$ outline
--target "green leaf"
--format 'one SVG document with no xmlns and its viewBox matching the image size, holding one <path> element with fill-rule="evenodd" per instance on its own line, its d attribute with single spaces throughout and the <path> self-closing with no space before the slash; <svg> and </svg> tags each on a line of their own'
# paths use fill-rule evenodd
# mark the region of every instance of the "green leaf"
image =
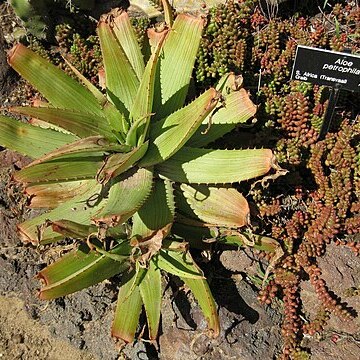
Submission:
<svg viewBox="0 0 360 360">
<path fill-rule="evenodd" d="M 65 238 L 58 233 L 53 231 L 51 227 L 45 226 L 47 221 L 69 220 L 80 224 L 87 225 L 91 225 L 91 218 L 96 216 L 97 213 L 105 206 L 106 202 L 103 198 L 102 190 L 102 186 L 95 181 L 97 180 L 92 180 L 87 183 L 87 191 L 82 194 L 71 199 L 53 210 L 28 220 L 18 225 L 20 236 L 24 242 L 31 242 L 34 244 L 46 244 Z"/>
<path fill-rule="evenodd" d="M 97 170 L 103 165 L 103 156 L 96 153 L 92 155 L 75 156 L 61 157 L 58 161 L 57 159 L 33 165 L 30 165 L 15 173 L 14 178 L 18 181 L 24 183 L 38 183 L 71 181 L 87 179 L 94 179 L 97 173 Z"/>
<path fill-rule="evenodd" d="M 201 125 L 195 133 L 186 144 L 186 146 L 197 147 L 197 148 L 201 147 L 205 147 L 215 141 L 221 138 L 236 128 L 236 124 L 213 124 L 208 127 L 208 125 Z"/>
<path fill-rule="evenodd" d="M 59 260 L 47 267 L 38 274 L 38 278 L 42 279 L 45 283 L 45 287 L 40 290 L 39 297 L 44 300 L 54 299 L 83 289 L 98 283 L 106 279 L 124 271 L 129 268 L 130 264 L 127 260 L 130 249 L 128 245 L 124 243 L 119 245 L 109 252 L 112 254 L 124 255 L 124 262 L 116 261 L 105 255 L 101 255 L 94 251 L 90 251 L 88 247 L 83 243 L 78 250 L 65 255 Z"/>
<path fill-rule="evenodd" d="M 228 94 L 231 89 L 231 88 L 234 83 L 235 78 L 235 74 L 231 72 L 224 74 L 218 81 L 215 88 L 219 91 L 224 95 Z"/>
<path fill-rule="evenodd" d="M 72 199 L 73 198 L 82 194 L 88 190 L 89 181 L 93 183 L 93 180 L 80 180 L 76 181 L 62 182 L 57 183 L 45 184 L 38 185 L 38 184 L 28 186 L 25 190 L 26 195 L 29 197 L 29 202 L 28 206 L 32 208 L 55 208 L 61 204 Z"/>
<path fill-rule="evenodd" d="M 163 270 L 167 272 L 180 277 L 184 277 L 196 279 L 200 279 L 204 278 L 204 274 L 201 270 L 196 264 L 188 251 L 180 251 L 160 250 L 159 254 L 154 258 L 156 265 Z"/>
<path fill-rule="evenodd" d="M 245 122 L 251 117 L 255 115 L 257 108 L 252 101 L 251 101 L 247 92 L 244 88 L 239 90 L 231 93 L 225 97 L 224 102 L 224 106 L 219 107 L 219 111 L 215 112 L 211 119 L 212 124 L 237 124 Z M 204 124 L 207 124 L 208 119 L 204 119 Z"/>
<path fill-rule="evenodd" d="M 252 233 L 242 232 L 231 232 L 227 234 L 226 231 L 221 231 L 220 234 L 219 243 L 241 247 L 247 246 L 250 242 L 252 244 L 251 247 L 258 250 L 268 252 L 274 252 L 280 248 L 279 242 L 272 238 Z"/>
<path fill-rule="evenodd" d="M 144 267 L 140 266 L 139 262 L 137 260 L 135 263 L 135 275 L 131 277 L 130 282 L 132 283 L 127 292 L 127 296 L 130 296 L 133 291 L 138 288 L 141 283 L 144 279 L 147 273 L 148 269 Z"/>
<path fill-rule="evenodd" d="M 92 156 L 100 154 L 107 152 L 118 152 L 125 153 L 130 151 L 132 147 L 125 145 L 121 145 L 117 143 L 112 143 L 107 139 L 102 136 L 91 136 L 74 142 L 61 147 L 55 150 L 32 162 L 28 167 L 36 165 L 42 163 L 71 157 L 82 157 Z"/>
<path fill-rule="evenodd" d="M 220 226 L 237 228 L 249 224 L 250 210 L 247 201 L 235 188 L 223 188 L 209 187 L 205 185 L 195 185 L 191 186 L 186 184 L 181 184 L 180 187 L 182 192 L 191 208 L 199 219 L 212 226 Z"/>
<path fill-rule="evenodd" d="M 9 110 L 14 113 L 33 117 L 58 126 L 76 135 L 81 138 L 85 138 L 91 136 L 102 135 L 109 139 L 114 140 L 116 139 L 106 118 L 101 116 L 75 110 L 46 107 L 13 107 Z"/>
<path fill-rule="evenodd" d="M 273 153 L 268 149 L 225 150 L 201 149 L 184 147 L 165 162 L 156 165 L 156 170 L 160 174 L 175 182 L 190 183 L 229 183 L 242 181 L 266 174 L 275 165 L 275 159 Z"/>
<path fill-rule="evenodd" d="M 204 22 L 202 18 L 184 14 L 179 14 L 176 19 L 164 43 L 160 64 L 161 94 L 161 98 L 157 93 L 157 99 L 161 100 L 161 104 L 156 103 L 154 110 L 156 119 L 160 120 L 166 117 L 178 109 L 183 107 L 187 93 L 201 37 Z"/>
<path fill-rule="evenodd" d="M 122 47 L 127 57 L 139 80 L 143 77 L 145 66 L 141 50 L 138 44 L 135 32 L 130 22 L 129 16 L 127 12 L 124 11 L 114 18 L 113 29 L 115 35 Z"/>
<path fill-rule="evenodd" d="M 173 10 L 171 6 L 168 1 L 169 0 L 162 0 L 163 11 L 164 13 L 165 23 L 170 27 L 174 26 L 173 25 L 173 20 L 174 22 L 173 15 Z"/>
<path fill-rule="evenodd" d="M 149 330 L 149 336 L 150 340 L 155 340 L 157 337 L 160 320 L 161 304 L 161 300 L 162 296 L 161 291 L 161 274 L 160 269 L 156 267 L 153 261 L 150 261 L 146 274 L 143 280 L 139 283 L 139 288 L 142 300 L 144 304 L 147 319 Z"/>
<path fill-rule="evenodd" d="M 201 309 L 208 323 L 209 330 L 211 331 L 213 337 L 219 336 L 220 330 L 220 325 L 215 302 L 212 295 L 211 291 L 206 280 L 204 279 L 196 279 L 181 277 L 184 282 L 190 289 L 198 302 Z"/>
<path fill-rule="evenodd" d="M 245 89 L 239 89 L 241 90 L 231 92 L 230 94 L 224 96 L 224 100 L 223 105 L 219 105 L 217 109 L 204 120 L 203 123 L 189 141 L 187 145 L 191 146 L 202 147 L 216 140 L 235 128 L 236 124 L 243 123 L 255 115 L 257 109 L 250 99 L 248 94 Z"/>
<path fill-rule="evenodd" d="M 58 233 L 66 237 L 70 237 L 76 239 L 81 239 L 88 238 L 89 235 L 97 233 L 99 231 L 99 227 L 92 225 L 86 225 L 80 224 L 70 220 L 58 220 L 49 222 L 53 231 Z M 107 229 L 104 236 L 109 237 L 115 238 L 119 243 L 119 240 L 127 238 L 126 230 L 124 225 L 120 225 L 112 228 Z"/>
<path fill-rule="evenodd" d="M 152 113 L 153 102 L 156 70 L 157 70 L 158 59 L 165 33 L 162 39 L 158 44 L 156 49 L 151 56 L 148 62 L 142 79 L 130 113 L 130 119 L 133 125 L 137 125 L 135 129 L 131 132 L 135 132 L 133 139 L 129 144 L 136 145 L 139 138 L 139 143 L 142 143 L 145 139 L 147 134 L 149 123 Z M 141 132 L 137 136 L 136 131 L 139 131 L 138 123 L 145 123 Z M 130 134 L 131 128 L 129 132 Z"/>
<path fill-rule="evenodd" d="M 134 291 L 130 292 L 133 283 L 131 280 L 135 275 L 135 270 L 129 275 L 125 275 L 120 286 L 114 320 L 112 326 L 111 336 L 119 338 L 128 343 L 133 342 L 142 307 L 142 301 L 139 288 L 135 286 Z"/>
<path fill-rule="evenodd" d="M 101 212 L 93 220 L 99 223 L 105 223 L 108 225 L 113 226 L 119 223 L 123 223 L 135 213 L 144 203 L 152 190 L 153 176 L 152 171 L 145 169 L 137 169 L 131 174 L 123 174 L 127 177 L 117 179 L 115 183 L 113 183 L 109 191 L 107 204 Z"/>
<path fill-rule="evenodd" d="M 79 224 L 73 221 L 69 220 L 59 220 L 55 221 L 49 222 L 53 231 L 58 233 L 66 237 L 70 237 L 74 239 L 82 239 L 87 238 L 91 234 L 97 233 L 98 229 L 95 225 L 87 225 Z"/>
<path fill-rule="evenodd" d="M 106 21 L 100 21 L 98 28 L 98 33 L 102 52 L 106 78 L 106 87 L 109 97 L 121 113 L 127 116 L 128 115 L 139 86 L 139 81 L 123 49 L 115 36 L 110 24 Z"/>
<path fill-rule="evenodd" d="M 210 88 L 194 101 L 188 105 L 172 114 L 164 120 L 152 124 L 150 131 L 150 141 L 149 148 L 146 154 L 140 162 L 140 166 L 147 166 L 159 163 L 167 159 L 177 152 L 191 137 L 207 115 L 214 109 L 218 100 L 218 94 L 215 89 Z"/>
<path fill-rule="evenodd" d="M 136 237 L 145 238 L 153 235 L 158 230 L 163 228 L 172 223 L 174 219 L 175 207 L 172 185 L 168 180 L 155 180 L 153 191 L 145 203 L 133 217 L 132 237 Z"/>
<path fill-rule="evenodd" d="M 249 246 L 249 243 L 255 249 L 268 252 L 275 252 L 280 246 L 276 240 L 268 237 L 244 231 L 230 230 L 225 228 L 207 227 L 203 223 L 194 221 L 186 217 L 178 216 L 177 219 L 172 228 L 172 233 L 186 240 L 191 246 L 189 247 L 204 250 L 210 250 L 212 243 L 216 243 L 233 246 L 242 247 Z"/>
<path fill-rule="evenodd" d="M 65 129 L 47 122 L 33 117 L 28 119 L 27 123 L 32 125 L 36 127 L 39 127 L 45 129 L 49 129 L 66 134 L 73 135 L 75 140 L 79 138 L 67 130 L 65 130 Z"/>
<path fill-rule="evenodd" d="M 55 107 L 66 109 L 70 109 L 82 112 L 92 113 L 98 115 L 102 114 L 101 106 L 93 94 L 84 87 L 61 70 L 31 50 L 20 44 L 16 44 L 9 52 L 8 57 L 9 64 L 24 78 L 28 81 Z"/>
<path fill-rule="evenodd" d="M 98 172 L 97 175 L 97 179 L 100 183 L 105 184 L 111 179 L 119 175 L 129 169 L 139 160 L 143 157 L 146 152 L 148 148 L 148 142 L 147 142 L 133 149 L 127 153 L 118 153 L 108 156 L 105 162 Z"/>
<path fill-rule="evenodd" d="M 120 143 L 124 143 L 125 141 L 125 135 L 128 130 L 129 125 L 128 124 L 123 113 L 122 113 L 117 109 L 113 103 L 109 102 L 107 102 L 104 106 L 103 111 L 104 115 L 106 118 L 114 134 Z"/>
<path fill-rule="evenodd" d="M 72 142 L 78 139 L 77 137 L 71 134 L 66 134 L 50 129 L 45 129 L 28 124 L 0 115 L 0 145 L 28 156 L 34 159 L 42 156 L 47 153 L 64 145 Z"/>
</svg>

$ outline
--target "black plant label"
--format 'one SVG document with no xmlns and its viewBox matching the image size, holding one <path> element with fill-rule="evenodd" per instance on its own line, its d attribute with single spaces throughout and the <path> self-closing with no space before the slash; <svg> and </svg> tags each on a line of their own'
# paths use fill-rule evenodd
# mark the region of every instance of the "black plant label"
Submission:
<svg viewBox="0 0 360 360">
<path fill-rule="evenodd" d="M 360 56 L 346 53 L 332 51 L 304 46 L 299 45 L 297 48 L 295 60 L 292 71 L 291 80 L 298 80 L 315 84 L 345 89 L 358 92 L 360 91 Z"/>
</svg>

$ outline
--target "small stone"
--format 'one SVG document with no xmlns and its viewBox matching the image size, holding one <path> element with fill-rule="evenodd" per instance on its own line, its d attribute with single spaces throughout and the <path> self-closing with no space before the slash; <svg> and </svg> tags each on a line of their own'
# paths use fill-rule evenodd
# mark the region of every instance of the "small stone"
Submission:
<svg viewBox="0 0 360 360">
<path fill-rule="evenodd" d="M 19 344 L 24 342 L 24 336 L 21 334 L 15 334 L 12 339 L 15 344 Z"/>
</svg>

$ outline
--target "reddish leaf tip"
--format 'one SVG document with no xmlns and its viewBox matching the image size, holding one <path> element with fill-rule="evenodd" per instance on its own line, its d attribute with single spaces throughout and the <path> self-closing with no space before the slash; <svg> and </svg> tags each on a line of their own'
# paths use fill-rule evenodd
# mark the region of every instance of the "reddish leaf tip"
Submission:
<svg viewBox="0 0 360 360">
<path fill-rule="evenodd" d="M 27 48 L 23 45 L 19 43 L 15 45 L 7 52 L 7 60 L 10 66 L 12 63 L 12 61 L 16 53 L 25 49 Z"/>
<path fill-rule="evenodd" d="M 34 245 L 38 245 L 38 239 L 31 238 L 23 229 L 22 226 L 22 224 L 18 224 L 20 225 L 17 225 L 17 229 L 19 236 L 23 243 L 28 244 L 26 243 L 30 243 Z"/>
</svg>

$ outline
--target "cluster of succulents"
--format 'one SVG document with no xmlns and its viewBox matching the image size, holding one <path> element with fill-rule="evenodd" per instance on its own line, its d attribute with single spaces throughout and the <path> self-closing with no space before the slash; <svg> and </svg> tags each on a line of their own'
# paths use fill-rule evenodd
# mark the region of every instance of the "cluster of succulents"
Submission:
<svg viewBox="0 0 360 360">
<path fill-rule="evenodd" d="M 58 43 L 58 52 L 79 71 L 94 84 L 98 84 L 99 80 L 99 71 L 102 65 L 102 58 L 98 36 L 95 35 L 83 36 L 77 32 L 68 24 L 61 24 L 56 27 L 56 34 L 55 36 Z M 71 69 L 60 59 L 59 64 L 70 74 L 72 73 Z"/>
<path fill-rule="evenodd" d="M 355 115 L 345 111 L 334 119 L 331 131 L 322 142 L 317 140 L 328 102 L 328 92 L 326 88 L 296 81 L 289 82 L 297 44 L 326 48 L 337 51 L 348 49 L 355 53 L 359 51 L 359 42 L 353 40 L 359 36 L 357 25 L 360 14 L 359 8 L 346 4 L 335 4 L 330 13 L 312 18 L 300 17 L 267 20 L 256 6 L 256 1 L 230 1 L 225 5 L 220 6 L 210 12 L 197 63 L 196 78 L 200 84 L 209 83 L 209 78 L 217 78 L 222 71 L 233 69 L 242 73 L 246 84 L 250 87 L 258 87 L 258 101 L 261 105 L 258 117 L 262 122 L 255 127 L 256 134 L 249 130 L 259 141 L 274 147 L 279 162 L 291 171 L 283 182 L 288 190 L 285 195 L 283 185 L 280 190 L 254 188 L 251 192 L 263 220 L 262 226 L 265 233 L 280 241 L 285 250 L 285 256 L 275 265 L 274 276 L 259 292 L 259 300 L 269 305 L 275 297 L 283 298 L 284 316 L 282 331 L 284 341 L 283 358 L 307 358 L 307 354 L 300 346 L 303 335 L 321 332 L 332 314 L 346 320 L 352 318 L 352 313 L 333 292 L 328 289 L 317 263 L 317 258 L 324 255 L 330 242 L 351 248 L 355 254 L 359 254 L 360 244 L 356 236 L 360 230 L 359 203 L 360 199 L 359 176 L 359 145 L 355 145 L 359 135 L 359 123 L 347 119 Z M 305 322 L 301 315 L 300 282 L 308 277 L 319 300 L 318 317 Z M 343 109 L 354 108 L 358 95 L 344 93 L 339 103 Z M 237 43 L 242 47 L 241 53 L 245 56 L 235 57 Z M 234 28 L 234 34 L 226 27 L 229 22 Z"/>
<path fill-rule="evenodd" d="M 284 355 L 299 351 L 300 334 L 306 333 L 312 335 L 323 330 L 331 313 L 346 321 L 352 317 L 351 311 L 342 303 L 340 298 L 328 289 L 325 282 L 321 277 L 321 270 L 317 264 L 317 258 L 325 254 L 327 245 L 331 242 L 348 247 L 353 250 L 355 255 L 359 253 L 360 243 L 355 241 L 355 234 L 359 234 L 360 222 L 359 209 L 360 193 L 359 182 L 358 145 L 355 145 L 360 132 L 359 122 L 352 123 L 348 120 L 342 120 L 339 130 L 328 134 L 323 141 L 315 141 L 309 144 L 309 151 L 299 150 L 302 166 L 298 166 L 298 179 L 291 179 L 296 185 L 289 185 L 289 192 L 283 201 L 270 198 L 267 202 L 263 192 L 257 193 L 255 197 L 258 201 L 260 212 L 267 222 L 272 224 L 271 229 L 272 236 L 282 242 L 287 254 L 276 266 L 274 273 L 274 279 L 259 293 L 259 299 L 263 302 L 270 303 L 276 293 L 283 296 L 285 317 L 284 322 Z M 298 306 L 300 300 L 299 283 L 307 275 L 319 300 L 319 312 L 324 315 L 306 324 L 300 316 L 300 310 Z M 292 206 L 287 206 L 285 199 L 292 198 Z M 290 303 L 288 293 L 292 293 Z M 289 276 L 284 277 L 284 270 Z M 304 166 L 306 166 L 311 175 L 307 172 Z M 315 190 L 304 192 L 310 188 Z M 302 171 L 305 177 L 300 177 Z"/>
<path fill-rule="evenodd" d="M 251 16 L 254 6 L 253 1 L 244 1 L 238 2 L 231 0 L 226 3 L 214 8 L 210 9 L 206 26 L 197 58 L 196 71 L 196 78 L 198 82 L 208 84 L 212 82 L 218 77 L 229 71 L 241 72 L 244 66 L 245 60 L 249 55 L 247 41 L 251 33 Z"/>
</svg>

